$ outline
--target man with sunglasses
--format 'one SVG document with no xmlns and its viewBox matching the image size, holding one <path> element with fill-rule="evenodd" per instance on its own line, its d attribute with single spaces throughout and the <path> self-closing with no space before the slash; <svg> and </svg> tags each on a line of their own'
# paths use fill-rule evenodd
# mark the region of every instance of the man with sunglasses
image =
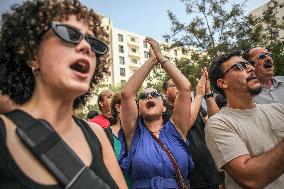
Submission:
<svg viewBox="0 0 284 189">
<path fill-rule="evenodd" d="M 274 76 L 274 72 L 273 57 L 269 52 L 267 49 L 260 47 L 255 47 L 248 50 L 243 54 L 243 58 L 250 62 L 254 65 L 255 69 L 255 74 L 258 79 L 262 85 L 262 92 L 254 97 L 254 102 L 257 103 L 263 104 L 274 103 L 280 103 L 284 104 L 284 77 L 282 76 Z"/>
<path fill-rule="evenodd" d="M 235 52 L 221 57 L 213 61 L 209 70 L 209 78 L 214 89 L 225 96 L 227 100 L 227 107 L 223 108 L 209 119 L 205 131 L 205 137 L 207 145 L 219 169 L 225 170 L 225 188 L 235 189 L 244 188 L 253 188 L 282 189 L 284 185 L 284 124 L 284 105 L 278 103 L 268 104 L 254 104 L 253 99 L 254 95 L 260 94 L 261 89 L 261 85 L 254 72 L 255 68 L 248 62 L 243 59 L 240 52 Z"/>
</svg>

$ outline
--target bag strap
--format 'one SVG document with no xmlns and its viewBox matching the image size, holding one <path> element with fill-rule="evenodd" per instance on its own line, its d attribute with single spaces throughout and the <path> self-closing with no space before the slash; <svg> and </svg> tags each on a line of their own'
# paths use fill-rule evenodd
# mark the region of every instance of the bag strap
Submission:
<svg viewBox="0 0 284 189">
<path fill-rule="evenodd" d="M 16 133 L 24 144 L 25 144 L 37 159 L 41 161 L 44 166 L 48 169 L 51 174 L 55 176 L 59 183 L 63 185 L 65 189 L 77 189 L 82 188 L 86 189 L 94 187 L 98 188 L 107 189 L 111 188 L 89 168 L 85 165 L 77 155 L 62 139 L 59 135 L 51 126 L 47 121 L 34 118 L 28 114 L 20 110 L 14 110 L 14 111 L 3 114 L 14 122 L 17 126 Z"/>
<path fill-rule="evenodd" d="M 167 146 L 160 141 L 153 133 L 154 132 L 149 131 L 152 137 L 162 148 L 166 153 L 171 161 L 172 164 L 175 171 L 176 176 L 177 178 L 177 182 L 180 189 L 188 189 L 187 185 L 183 177 L 179 166 L 175 158 L 171 152 L 167 147 Z"/>
</svg>

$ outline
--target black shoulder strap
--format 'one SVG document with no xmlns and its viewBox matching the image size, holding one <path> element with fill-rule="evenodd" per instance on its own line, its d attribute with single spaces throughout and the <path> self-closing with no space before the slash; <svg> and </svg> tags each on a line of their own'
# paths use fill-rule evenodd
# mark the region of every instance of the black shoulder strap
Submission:
<svg viewBox="0 0 284 189">
<path fill-rule="evenodd" d="M 56 179 L 63 185 L 65 189 L 88 189 L 95 188 L 107 189 L 111 188 L 89 168 L 85 165 L 81 160 L 73 151 L 61 138 L 50 125 L 47 121 L 34 119 L 33 117 L 26 113 L 20 110 L 16 110 L 4 114 L 17 125 L 16 132 L 22 141 L 31 151 L 37 159 L 39 159 Z"/>
</svg>

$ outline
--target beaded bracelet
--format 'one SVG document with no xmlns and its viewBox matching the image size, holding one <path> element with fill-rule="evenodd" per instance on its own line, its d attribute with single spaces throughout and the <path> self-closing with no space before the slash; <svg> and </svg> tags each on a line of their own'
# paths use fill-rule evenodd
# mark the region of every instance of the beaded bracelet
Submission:
<svg viewBox="0 0 284 189">
<path fill-rule="evenodd" d="M 170 60 L 166 59 L 160 64 L 163 69 L 164 64 L 168 61 Z"/>
<path fill-rule="evenodd" d="M 204 98 L 205 99 L 207 99 L 211 97 L 214 97 L 214 92 L 212 90 L 210 93 L 205 95 Z"/>
</svg>

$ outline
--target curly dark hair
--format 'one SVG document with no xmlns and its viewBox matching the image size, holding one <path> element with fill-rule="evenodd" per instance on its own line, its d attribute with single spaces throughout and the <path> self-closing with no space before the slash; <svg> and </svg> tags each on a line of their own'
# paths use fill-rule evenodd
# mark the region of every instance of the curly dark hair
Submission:
<svg viewBox="0 0 284 189">
<path fill-rule="evenodd" d="M 227 61 L 231 58 L 235 56 L 241 56 L 241 51 L 234 51 L 234 52 L 227 54 L 225 54 L 221 56 L 214 60 L 213 61 L 210 66 L 208 73 L 210 82 L 214 90 L 218 92 L 224 96 L 224 92 L 217 84 L 217 80 L 221 78 L 224 72 L 222 64 Z"/>
<path fill-rule="evenodd" d="M 101 17 L 92 10 L 84 6 L 77 0 L 35 0 L 31 1 L 27 1 L 20 5 L 16 4 L 12 6 L 10 11 L 2 15 L 0 34 L 0 89 L 3 94 L 7 95 L 17 104 L 24 104 L 30 99 L 33 93 L 35 85 L 35 78 L 29 65 L 32 59 L 36 54 L 44 35 L 49 29 L 50 23 L 53 21 L 60 21 L 67 18 L 71 15 L 76 15 L 78 20 L 82 20 L 86 21 L 96 37 L 107 43 L 109 42 L 107 34 L 101 25 Z M 97 56 L 97 64 L 96 69 L 90 84 L 89 92 L 77 98 L 74 103 L 74 107 L 85 103 L 95 85 L 102 79 L 105 74 L 109 74 L 108 70 L 109 60 L 109 55 L 105 55 L 103 56 Z"/>
<path fill-rule="evenodd" d="M 116 124 L 119 119 L 119 112 L 117 111 L 115 106 L 118 104 L 121 105 L 121 93 L 117 93 L 112 97 L 111 104 L 111 112 L 112 116 L 111 121 L 111 125 L 112 125 Z"/>
</svg>

